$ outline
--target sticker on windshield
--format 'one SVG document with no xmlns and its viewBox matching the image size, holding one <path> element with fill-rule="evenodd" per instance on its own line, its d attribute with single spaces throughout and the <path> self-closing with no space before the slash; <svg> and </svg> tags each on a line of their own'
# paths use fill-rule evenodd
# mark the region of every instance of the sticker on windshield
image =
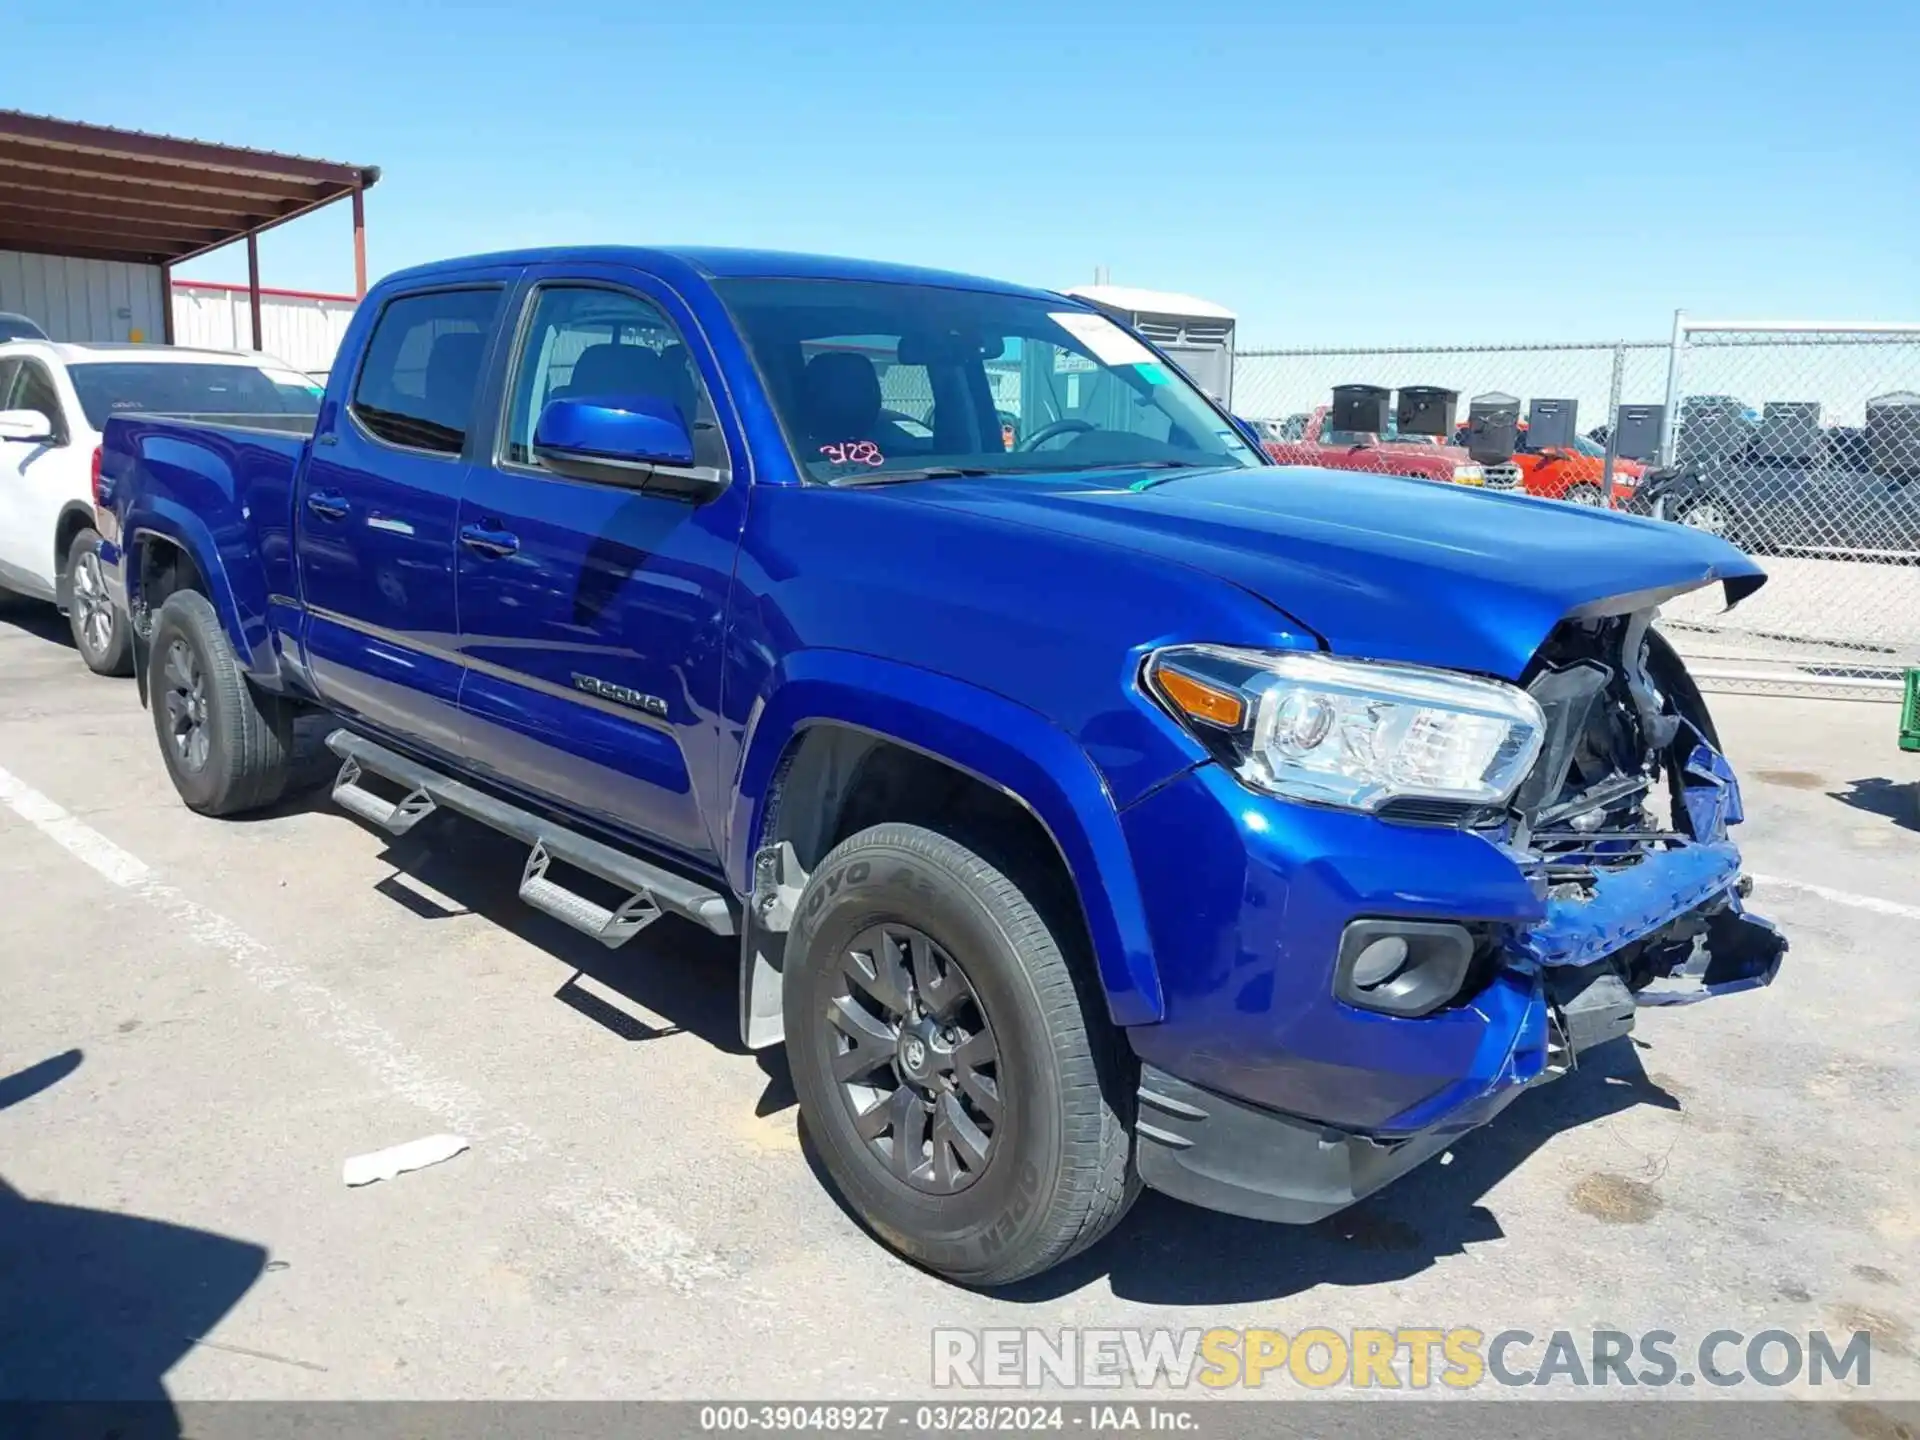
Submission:
<svg viewBox="0 0 1920 1440">
<path fill-rule="evenodd" d="M 1151 363 L 1154 358 L 1151 352 L 1137 340 L 1105 317 L 1089 312 L 1050 312 L 1048 317 L 1089 350 L 1095 358 L 1110 366 Z"/>
<path fill-rule="evenodd" d="M 886 457 L 873 441 L 852 441 L 823 445 L 818 448 L 827 463 L 834 465 L 861 465 L 876 467 L 883 465 Z"/>
<path fill-rule="evenodd" d="M 1163 367 L 1156 362 L 1135 364 L 1135 371 L 1151 386 L 1163 386 L 1169 384 L 1169 379 Z"/>
</svg>

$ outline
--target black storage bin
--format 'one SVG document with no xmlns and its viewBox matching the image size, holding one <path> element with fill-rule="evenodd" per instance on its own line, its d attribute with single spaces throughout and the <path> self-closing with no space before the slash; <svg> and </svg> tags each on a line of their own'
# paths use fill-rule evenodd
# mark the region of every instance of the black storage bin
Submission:
<svg viewBox="0 0 1920 1440">
<path fill-rule="evenodd" d="M 1450 439 L 1454 430 L 1459 391 L 1433 386 L 1407 386 L 1399 389 L 1395 417 L 1397 433 L 1404 435 L 1421 435 Z"/>
<path fill-rule="evenodd" d="M 1388 429 L 1390 391 L 1385 387 L 1363 384 L 1334 386 L 1332 407 L 1329 417 L 1329 429 L 1375 434 L 1385 433 Z"/>
<path fill-rule="evenodd" d="M 1470 399 L 1467 429 L 1467 449 L 1474 460 L 1484 465 L 1499 464 L 1509 460 L 1515 451 L 1518 432 L 1520 402 L 1517 397 L 1500 392 L 1488 392 Z"/>
</svg>

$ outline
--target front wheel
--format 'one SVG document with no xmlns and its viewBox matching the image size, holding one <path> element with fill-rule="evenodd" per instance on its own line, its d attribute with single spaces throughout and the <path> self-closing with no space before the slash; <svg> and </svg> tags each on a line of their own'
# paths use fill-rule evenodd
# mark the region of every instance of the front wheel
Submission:
<svg viewBox="0 0 1920 1440">
<path fill-rule="evenodd" d="M 214 816 L 233 814 L 270 805 L 284 793 L 294 768 L 294 714 L 284 701 L 257 691 L 246 679 L 211 602 L 199 592 L 178 591 L 168 597 L 155 618 L 148 673 L 151 710 L 163 758 L 176 791 L 191 810 Z"/>
<path fill-rule="evenodd" d="M 790 1065 L 801 1107 L 828 1174 L 855 1212 L 884 1242 L 914 1262 L 967 1285 L 1004 1284 L 1044 1271 L 1101 1238 L 1122 1217 L 1138 1189 L 1130 1164 L 1130 1102 L 1116 1036 L 1093 996 L 1084 993 L 1052 928 L 1009 874 L 957 840 L 918 826 L 885 823 L 850 837 L 821 861 L 803 892 L 787 945 L 785 1026 Z"/>
<path fill-rule="evenodd" d="M 66 576 L 69 605 L 68 617 L 74 642 L 84 662 L 94 674 L 113 677 L 128 677 L 134 673 L 128 618 L 112 603 L 99 556 L 101 537 L 93 529 L 83 529 L 69 546 L 66 561 Z"/>
<path fill-rule="evenodd" d="M 1602 508 L 1606 505 L 1602 491 L 1598 487 L 1588 484 L 1579 484 L 1569 488 L 1563 498 L 1569 503 L 1580 506 Z"/>
</svg>

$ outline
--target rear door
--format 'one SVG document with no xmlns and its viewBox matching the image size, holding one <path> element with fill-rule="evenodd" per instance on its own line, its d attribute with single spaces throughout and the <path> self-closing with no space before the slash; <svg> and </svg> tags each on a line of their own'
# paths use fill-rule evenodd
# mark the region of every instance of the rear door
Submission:
<svg viewBox="0 0 1920 1440">
<path fill-rule="evenodd" d="M 715 783 L 722 648 L 727 597 L 746 505 L 747 483 L 714 409 L 719 373 L 689 310 L 667 287 L 626 268 L 545 267 L 530 270 L 490 455 L 478 456 L 461 505 L 458 580 L 467 754 L 476 767 L 629 832 L 702 865 L 716 863 L 702 793 Z M 645 393 L 674 402 L 693 429 L 697 464 L 731 471 L 729 489 L 704 503 L 620 485 L 564 477 L 544 468 L 530 446 L 541 407 L 570 394 L 610 399 Z"/>
<path fill-rule="evenodd" d="M 457 654 L 455 534 L 481 380 L 515 271 L 484 272 L 386 296 L 373 321 L 342 404 L 324 406 L 295 502 L 295 550 L 305 618 L 305 658 L 318 694 L 340 710 L 409 742 L 457 754 L 462 667 Z"/>
</svg>

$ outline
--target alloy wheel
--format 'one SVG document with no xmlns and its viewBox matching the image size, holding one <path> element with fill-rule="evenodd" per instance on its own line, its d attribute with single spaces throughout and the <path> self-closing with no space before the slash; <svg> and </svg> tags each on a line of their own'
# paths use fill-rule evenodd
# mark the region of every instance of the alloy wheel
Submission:
<svg viewBox="0 0 1920 1440">
<path fill-rule="evenodd" d="M 997 1044 L 977 994 L 955 959 L 926 933 L 903 923 L 881 922 L 858 933 L 839 955 L 827 1011 L 830 1066 L 861 1139 L 895 1178 L 928 1195 L 953 1195 L 971 1186 L 989 1165 L 1004 1112 Z"/>
<path fill-rule="evenodd" d="M 168 733 L 176 758 L 188 771 L 197 772 L 205 766 L 209 750 L 207 686 L 206 675 L 192 649 L 183 639 L 176 638 L 170 643 L 162 671 L 166 688 L 163 700 L 168 719 Z"/>
<path fill-rule="evenodd" d="M 97 551 L 88 548 L 78 559 L 73 571 L 71 604 L 78 613 L 80 633 L 89 652 L 97 657 L 105 654 L 112 641 L 114 615 Z"/>
</svg>

